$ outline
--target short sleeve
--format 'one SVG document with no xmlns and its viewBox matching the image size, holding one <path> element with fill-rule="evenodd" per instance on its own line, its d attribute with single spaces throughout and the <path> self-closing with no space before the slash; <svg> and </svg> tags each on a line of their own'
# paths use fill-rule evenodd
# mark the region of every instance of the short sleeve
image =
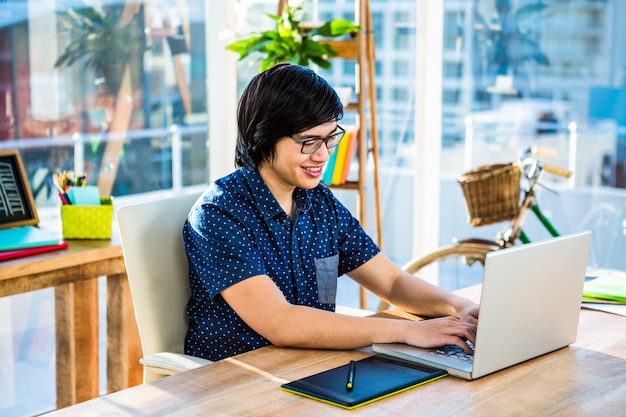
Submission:
<svg viewBox="0 0 626 417">
<path fill-rule="evenodd" d="M 267 273 L 263 264 L 262 256 L 251 239 L 252 232 L 248 230 L 245 224 L 228 212 L 215 205 L 205 203 L 196 207 L 190 214 L 186 222 L 184 230 L 184 238 L 189 261 L 189 265 L 212 298 L 216 297 L 220 292 L 234 284 L 250 277 Z"/>
</svg>

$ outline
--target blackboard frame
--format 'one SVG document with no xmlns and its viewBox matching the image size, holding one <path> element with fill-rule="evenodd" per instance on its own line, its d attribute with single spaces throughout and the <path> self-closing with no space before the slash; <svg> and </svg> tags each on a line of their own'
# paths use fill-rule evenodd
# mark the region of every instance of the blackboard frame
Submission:
<svg viewBox="0 0 626 417">
<path fill-rule="evenodd" d="M 33 197 L 19 151 L 15 149 L 9 150 L 0 150 L 0 229 L 36 225 L 39 223 L 39 219 Z M 10 200 L 13 201 L 12 205 L 16 206 L 17 210 L 13 211 L 8 206 Z"/>
</svg>

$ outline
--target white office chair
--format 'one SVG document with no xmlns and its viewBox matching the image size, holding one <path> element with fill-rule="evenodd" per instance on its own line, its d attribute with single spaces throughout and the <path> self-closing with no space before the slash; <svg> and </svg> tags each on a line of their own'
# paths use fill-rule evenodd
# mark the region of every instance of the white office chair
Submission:
<svg viewBox="0 0 626 417">
<path fill-rule="evenodd" d="M 199 194 L 186 194 L 174 197 L 120 207 L 117 212 L 122 247 L 138 325 L 144 357 L 140 361 L 144 366 L 144 383 L 210 363 L 211 361 L 182 354 L 185 336 L 188 329 L 188 318 L 186 314 L 186 305 L 191 295 L 188 280 L 188 266 L 182 238 L 182 228 L 186 217 Z"/>
</svg>

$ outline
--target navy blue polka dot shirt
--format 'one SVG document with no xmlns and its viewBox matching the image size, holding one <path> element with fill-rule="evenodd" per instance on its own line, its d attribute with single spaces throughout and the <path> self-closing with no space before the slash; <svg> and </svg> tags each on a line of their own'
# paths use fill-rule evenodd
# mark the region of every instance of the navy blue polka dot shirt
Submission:
<svg viewBox="0 0 626 417">
<path fill-rule="evenodd" d="M 220 292 L 236 283 L 257 275 L 267 275 L 272 279 L 290 303 L 334 311 L 338 277 L 360 266 L 378 253 L 379 249 L 348 210 L 338 201 L 327 187 L 320 185 L 311 190 L 296 189 L 294 193 L 295 207 L 293 220 L 284 212 L 257 172 L 242 168 L 210 185 L 192 209 L 184 226 L 183 235 L 189 266 L 191 297 L 187 307 L 190 325 L 185 344 L 185 354 L 217 360 L 269 345 L 269 341 L 250 328 L 221 297 Z"/>
</svg>

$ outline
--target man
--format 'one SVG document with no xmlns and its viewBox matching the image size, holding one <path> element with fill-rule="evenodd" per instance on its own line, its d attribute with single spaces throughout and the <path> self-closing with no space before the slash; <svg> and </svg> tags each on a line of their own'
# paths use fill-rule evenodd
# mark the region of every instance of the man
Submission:
<svg viewBox="0 0 626 417">
<path fill-rule="evenodd" d="M 376 342 L 402 342 L 422 347 L 433 347 L 452 343 L 470 352 L 466 341 L 474 342 L 478 311 L 477 305 L 404 272 L 383 255 L 358 222 L 320 181 L 324 166 L 346 131 L 337 124 L 343 115 L 342 105 L 333 88 L 310 69 L 290 64 L 278 64 L 253 78 L 242 94 L 238 110 L 237 170 L 211 184 L 193 208 L 184 227 L 185 246 L 189 261 L 191 296 L 188 306 L 190 326 L 185 345 L 185 354 L 217 360 L 271 344 L 286 347 L 349 349 L 368 346 Z M 344 273 L 376 295 L 407 311 L 434 318 L 417 322 L 389 319 L 353 317 L 334 313 L 337 278 Z"/>
</svg>

